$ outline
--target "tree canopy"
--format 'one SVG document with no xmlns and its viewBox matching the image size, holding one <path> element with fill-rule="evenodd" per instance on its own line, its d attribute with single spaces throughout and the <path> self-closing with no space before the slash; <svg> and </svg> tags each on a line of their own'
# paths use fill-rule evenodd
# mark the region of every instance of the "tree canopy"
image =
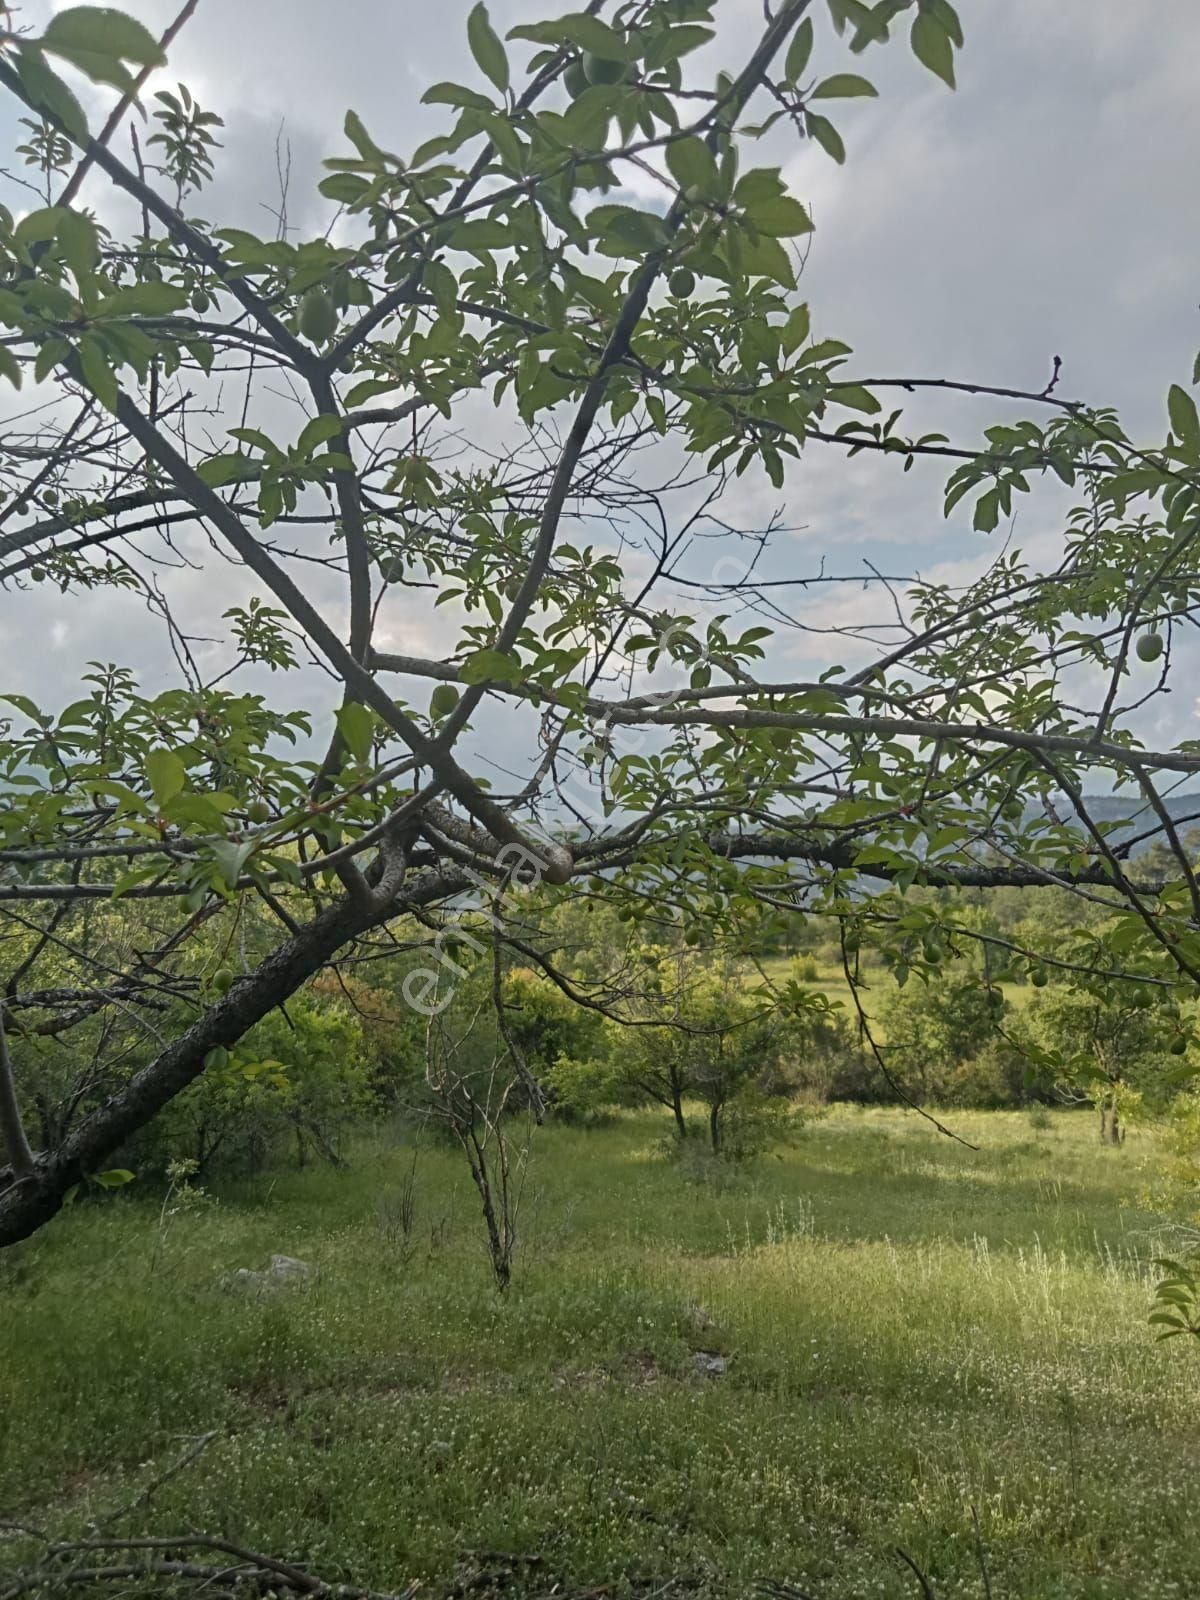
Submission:
<svg viewBox="0 0 1200 1600">
<path fill-rule="evenodd" d="M 1134 442 L 1109 407 L 1065 398 L 1057 374 L 1030 393 L 923 371 L 882 378 L 822 324 L 798 286 L 812 218 L 764 152 L 786 135 L 844 160 L 838 103 L 876 93 L 863 71 L 878 50 L 907 48 L 951 89 L 963 32 L 950 0 L 780 0 L 719 72 L 706 52 L 721 0 L 593 0 L 585 9 L 497 33 L 482 3 L 467 21 L 475 77 L 426 89 L 445 131 L 403 153 L 351 111 L 321 183 L 329 225 L 313 237 L 256 234 L 198 216 L 220 149 L 220 121 L 184 88 L 152 89 L 170 46 L 121 13 L 83 5 L 57 12 L 44 33 L 0 36 L 0 84 L 26 119 L 21 155 L 45 203 L 0 217 L 0 375 L 26 406 L 1 443 L 0 578 L 14 616 L 31 585 L 140 592 L 172 642 L 176 681 L 145 686 L 122 663 L 81 663 L 79 697 L 54 708 L 8 694 L 0 727 L 0 901 L 4 1036 L 61 1040 L 114 1008 L 144 1025 L 153 1046 L 132 1075 L 105 1077 L 52 1149 L 31 1148 L 9 1050 L 0 1051 L 0 1245 L 32 1233 L 139 1128 L 319 970 L 375 948 L 426 948 L 435 974 L 459 907 L 489 908 L 492 934 L 584 1003 L 598 1004 L 520 932 L 522 886 L 608 903 L 622 920 L 670 921 L 691 943 L 746 938 L 766 915 L 832 918 L 850 978 L 864 943 L 879 946 L 899 977 L 935 972 L 955 941 L 1000 940 L 913 886 L 1058 887 L 1112 912 L 1040 950 L 1009 947 L 1006 959 L 1166 998 L 1200 984 L 1200 885 L 1163 796 L 1200 768 L 1200 742 L 1153 748 L 1143 741 L 1200 598 L 1200 413 L 1183 382 L 1169 389 L 1160 436 Z M 864 456 L 945 463 L 945 512 L 969 503 L 977 531 L 994 533 L 1042 483 L 1068 486 L 1077 501 L 1043 570 L 1004 541 L 969 585 L 878 580 L 897 608 L 898 636 L 852 668 L 830 658 L 814 682 L 781 671 L 775 636 L 822 575 L 760 578 L 762 552 L 787 528 L 782 507 L 813 450 L 834 452 L 849 476 Z M 202 669 L 170 573 L 184 563 L 230 601 L 220 670 Z M 904 399 L 922 389 L 1028 414 L 962 437 L 910 430 Z M 436 656 L 394 649 L 396 604 L 424 598 L 440 624 Z M 251 905 L 259 933 L 218 985 L 188 954 L 216 928 L 227 951 Z M 1085 797 L 1117 787 L 1135 798 L 1146 824 L 1117 843 Z M 739 517 L 738 480 L 770 483 L 782 509 L 763 523 Z M 69 80 L 78 73 L 114 92 L 104 126 L 91 130 Z M 336 713 L 314 716 L 304 686 L 317 669 L 337 686 Z M 140 99 L 153 131 L 123 159 L 117 135 Z M 1170 854 L 1148 875 L 1131 856 L 1138 836 L 1161 832 Z M 189 1019 L 164 1036 L 154 1017 L 170 1005 Z M 405 990 L 414 1007 L 436 1004 L 419 980 Z"/>
</svg>

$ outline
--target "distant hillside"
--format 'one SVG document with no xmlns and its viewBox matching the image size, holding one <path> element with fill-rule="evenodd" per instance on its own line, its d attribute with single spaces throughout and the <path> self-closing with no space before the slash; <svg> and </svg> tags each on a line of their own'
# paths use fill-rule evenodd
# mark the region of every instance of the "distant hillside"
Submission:
<svg viewBox="0 0 1200 1600">
<path fill-rule="evenodd" d="M 1089 814 L 1097 821 L 1129 820 L 1127 828 L 1112 831 L 1109 837 L 1118 842 L 1130 832 L 1140 834 L 1154 828 L 1157 820 L 1153 812 L 1143 800 L 1131 794 L 1122 796 L 1084 795 L 1084 802 Z M 1193 827 L 1200 828 L 1200 793 L 1168 795 L 1164 800 L 1164 808 L 1173 821 L 1179 821 L 1182 832 L 1186 833 Z M 1152 836 L 1134 846 L 1133 855 L 1139 855 L 1155 841 Z M 1161 829 L 1155 828 L 1156 835 L 1161 836 Z"/>
</svg>

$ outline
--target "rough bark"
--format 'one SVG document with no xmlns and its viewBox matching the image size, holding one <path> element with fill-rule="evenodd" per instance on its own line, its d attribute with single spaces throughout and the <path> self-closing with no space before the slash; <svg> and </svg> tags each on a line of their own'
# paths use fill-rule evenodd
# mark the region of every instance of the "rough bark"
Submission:
<svg viewBox="0 0 1200 1600">
<path fill-rule="evenodd" d="M 19 1105 L 2 1013 L 0 1011 L 0 1139 L 13 1172 L 19 1177 L 27 1177 L 35 1170 L 35 1158 L 27 1138 Z"/>
</svg>

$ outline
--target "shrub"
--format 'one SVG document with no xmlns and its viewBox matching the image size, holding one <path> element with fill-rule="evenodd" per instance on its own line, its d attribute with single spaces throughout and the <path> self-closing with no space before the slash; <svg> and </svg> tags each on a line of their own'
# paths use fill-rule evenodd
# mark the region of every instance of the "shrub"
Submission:
<svg viewBox="0 0 1200 1600">
<path fill-rule="evenodd" d="M 291 999 L 286 1012 L 274 1011 L 245 1034 L 236 1049 L 223 1060 L 214 1060 L 194 1083 L 127 1148 L 125 1164 L 144 1172 L 164 1174 L 172 1163 L 190 1159 L 198 1173 L 257 1171 L 289 1154 L 302 1166 L 312 1150 L 330 1162 L 340 1160 L 339 1147 L 348 1128 L 373 1106 L 372 1064 L 364 1045 L 362 1024 L 349 1007 L 329 1000 L 310 988 Z"/>
<path fill-rule="evenodd" d="M 995 1037 L 1006 1004 L 998 989 L 986 984 L 978 972 L 968 967 L 949 967 L 929 983 L 911 982 L 891 995 L 881 1017 L 886 1042 L 885 1059 L 890 1070 L 908 1092 L 921 1099 L 944 1100 L 956 1091 L 956 1075 L 966 1062 L 974 1060 Z M 981 1070 L 994 1084 L 997 1080 L 994 1065 Z M 965 1078 L 960 1087 L 968 1093 Z"/>
</svg>

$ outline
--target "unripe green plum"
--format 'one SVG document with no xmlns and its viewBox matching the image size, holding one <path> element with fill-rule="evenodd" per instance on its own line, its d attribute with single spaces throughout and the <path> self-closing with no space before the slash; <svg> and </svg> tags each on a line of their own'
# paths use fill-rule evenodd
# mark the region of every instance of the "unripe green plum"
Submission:
<svg viewBox="0 0 1200 1600">
<path fill-rule="evenodd" d="M 615 85 L 625 80 L 629 74 L 629 69 L 626 63 L 585 52 L 582 58 L 582 70 L 589 85 Z"/>
</svg>

